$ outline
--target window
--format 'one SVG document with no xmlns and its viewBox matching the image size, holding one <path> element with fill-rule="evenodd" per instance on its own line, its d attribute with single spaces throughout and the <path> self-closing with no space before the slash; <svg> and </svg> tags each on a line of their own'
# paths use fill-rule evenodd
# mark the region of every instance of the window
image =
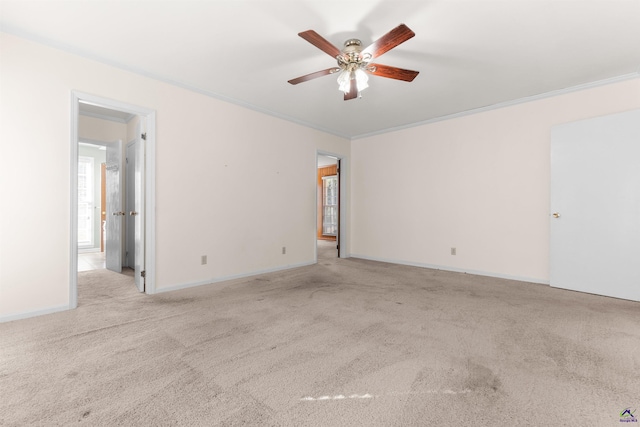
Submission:
<svg viewBox="0 0 640 427">
<path fill-rule="evenodd" d="M 338 186 L 337 175 L 327 176 L 322 178 L 323 182 L 323 203 L 322 234 L 326 236 L 336 236 L 338 227 Z"/>
<path fill-rule="evenodd" d="M 94 242 L 93 224 L 94 208 L 94 158 L 91 157 L 79 156 L 78 171 L 78 247 L 94 247 Z"/>
</svg>

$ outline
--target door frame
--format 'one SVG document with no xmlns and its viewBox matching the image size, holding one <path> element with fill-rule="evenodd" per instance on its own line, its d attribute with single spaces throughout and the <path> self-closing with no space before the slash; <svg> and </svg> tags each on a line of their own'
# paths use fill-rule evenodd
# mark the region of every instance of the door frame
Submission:
<svg viewBox="0 0 640 427">
<path fill-rule="evenodd" d="M 77 216 L 78 204 L 77 182 L 78 166 L 78 148 L 79 134 L 78 130 L 79 120 L 79 101 L 125 112 L 147 118 L 147 131 L 145 165 L 145 189 L 144 193 L 145 205 L 145 275 L 145 293 L 152 294 L 156 292 L 155 273 L 155 243 L 156 237 L 155 232 L 156 226 L 155 209 L 156 203 L 155 199 L 156 129 L 156 111 L 150 109 L 78 91 L 71 91 L 70 163 L 70 255 L 69 278 L 69 309 L 77 308 L 78 299 L 77 284 L 78 273 L 77 269 L 78 259 L 77 234 L 78 220 Z"/>
<path fill-rule="evenodd" d="M 339 247 L 338 253 L 338 258 L 347 258 L 346 229 L 344 218 L 346 218 L 346 205 L 343 201 L 347 199 L 345 196 L 345 181 L 347 160 L 344 155 L 339 154 L 323 150 L 317 150 L 315 160 L 314 182 L 317 182 L 318 170 L 318 156 L 328 156 L 336 159 L 339 170 L 337 171 L 339 192 L 338 195 L 338 233 L 336 237 L 336 243 Z M 318 260 L 317 255 L 317 239 L 316 230 L 318 219 L 318 208 L 314 209 L 315 214 L 314 229 L 314 257 L 316 264 Z M 316 188 L 316 204 L 319 196 L 317 184 L 313 186 Z"/>
</svg>

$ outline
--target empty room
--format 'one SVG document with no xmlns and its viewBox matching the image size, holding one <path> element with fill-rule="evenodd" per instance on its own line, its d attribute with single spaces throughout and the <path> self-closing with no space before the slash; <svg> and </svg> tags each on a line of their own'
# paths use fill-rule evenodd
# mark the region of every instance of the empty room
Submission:
<svg viewBox="0 0 640 427">
<path fill-rule="evenodd" d="M 0 0 L 0 425 L 396 426 L 611 425 L 637 422 L 640 414 L 640 141 L 640 0 L 442 0 L 438 1 L 60 0 Z"/>
</svg>

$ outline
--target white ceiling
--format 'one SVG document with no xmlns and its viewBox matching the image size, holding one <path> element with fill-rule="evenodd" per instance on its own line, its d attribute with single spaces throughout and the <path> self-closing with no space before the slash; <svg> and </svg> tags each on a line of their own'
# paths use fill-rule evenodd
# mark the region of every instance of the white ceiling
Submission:
<svg viewBox="0 0 640 427">
<path fill-rule="evenodd" d="M 355 138 L 579 86 L 640 76 L 640 0 L 476 0 L 278 1 L 214 0 L 187 1 L 129 0 L 0 0 L 0 23 L 2 30 L 181 86 L 344 137 Z M 345 102 L 333 75 L 292 86 L 286 80 L 336 65 L 334 59 L 296 35 L 311 28 L 340 48 L 347 38 L 360 38 L 365 46 L 403 22 L 417 35 L 374 61 L 421 72 L 412 83 L 372 76 L 362 98 Z"/>
<path fill-rule="evenodd" d="M 317 166 L 320 167 L 328 166 L 337 164 L 337 160 L 336 158 L 322 155 L 318 155 L 317 160 Z"/>
</svg>

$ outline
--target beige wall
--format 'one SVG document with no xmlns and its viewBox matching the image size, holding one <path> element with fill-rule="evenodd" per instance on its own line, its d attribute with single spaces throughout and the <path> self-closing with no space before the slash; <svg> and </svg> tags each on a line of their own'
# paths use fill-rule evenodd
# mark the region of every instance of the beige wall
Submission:
<svg viewBox="0 0 640 427">
<path fill-rule="evenodd" d="M 552 125 L 620 112 L 640 107 L 640 79 L 585 90 L 358 140 L 352 141 L 352 255 L 362 257 L 548 283 L 549 268 L 550 133 Z M 451 255 L 451 247 L 457 248 L 457 255 Z"/>
<path fill-rule="evenodd" d="M 126 136 L 123 140 L 123 144 L 126 152 L 126 145 L 130 142 L 134 140 L 138 137 L 136 134 L 137 130 L 137 126 L 140 120 L 139 116 L 134 116 L 126 125 Z"/>
<path fill-rule="evenodd" d="M 3 202 L 0 221 L 0 320 L 64 309 L 69 303 L 70 227 L 70 94 L 74 90 L 156 110 L 156 182 L 156 288 L 160 290 L 314 262 L 315 246 L 315 204 L 316 150 L 323 150 L 349 157 L 349 141 L 260 113 L 12 36 L 0 32 L 2 59 L 0 66 L 0 197 Z M 200 256 L 207 254 L 209 263 L 200 266 Z M 24 174 L 24 159 L 29 159 L 29 174 Z M 287 254 L 282 256 L 281 247 L 287 246 Z M 4 209 L 5 203 L 17 208 Z"/>
<path fill-rule="evenodd" d="M 127 140 L 127 124 L 118 122 L 80 115 L 78 122 L 78 134 L 79 138 L 83 138 L 105 142 L 114 142 L 118 140 L 122 141 L 123 146 L 126 146 Z"/>
</svg>

